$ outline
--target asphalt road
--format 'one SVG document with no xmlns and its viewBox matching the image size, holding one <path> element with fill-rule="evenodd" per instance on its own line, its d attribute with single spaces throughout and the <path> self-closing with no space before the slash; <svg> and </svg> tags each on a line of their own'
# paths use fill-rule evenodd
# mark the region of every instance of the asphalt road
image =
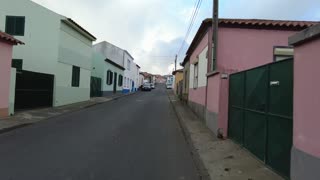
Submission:
<svg viewBox="0 0 320 180">
<path fill-rule="evenodd" d="M 187 145 L 179 129 L 176 117 L 168 99 L 164 88 L 159 87 L 151 92 L 143 92 L 99 105 L 76 112 L 51 119 L 34 125 L 19 129 L 0 135 L 0 180 L 198 180 L 198 176 Z"/>
</svg>

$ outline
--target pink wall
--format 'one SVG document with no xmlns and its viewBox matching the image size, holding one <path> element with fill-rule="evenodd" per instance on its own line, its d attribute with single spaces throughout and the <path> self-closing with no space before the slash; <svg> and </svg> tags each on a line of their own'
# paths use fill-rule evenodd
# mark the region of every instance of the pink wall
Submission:
<svg viewBox="0 0 320 180">
<path fill-rule="evenodd" d="M 296 33 L 296 31 L 265 30 L 259 29 L 251 29 L 229 28 L 220 28 L 219 32 L 218 57 L 218 70 L 222 72 L 227 71 L 240 71 L 253 68 L 262 65 L 269 63 L 273 61 L 273 46 L 288 46 L 288 37 Z"/>
<path fill-rule="evenodd" d="M 205 106 L 206 92 L 206 86 L 202 87 L 199 87 L 196 89 L 191 88 L 193 87 L 189 87 L 189 101 L 191 101 L 202 105 Z M 209 35 L 209 31 L 207 31 L 207 32 L 200 42 L 197 47 L 193 52 L 190 57 L 190 60 L 191 64 L 195 62 L 197 58 L 197 57 L 208 45 Z M 199 69 L 199 78 L 202 78 L 201 75 L 204 75 L 208 72 L 200 72 L 200 67 Z M 206 78 L 206 77 L 202 77 L 204 78 Z"/>
<path fill-rule="evenodd" d="M 303 151 L 313 155 L 320 158 L 320 139 L 319 141 L 320 133 L 320 122 L 319 118 L 320 104 L 320 86 L 318 74 L 319 74 L 320 60 L 320 53 L 319 49 L 320 45 L 320 38 L 311 42 L 308 42 L 302 45 L 295 48 L 294 73 L 294 143 L 295 147 Z"/>
<path fill-rule="evenodd" d="M 258 29 L 221 28 L 220 27 L 219 34 L 218 55 L 217 66 L 217 70 L 221 73 L 225 73 L 230 74 L 241 71 L 249 69 L 269 63 L 273 61 L 273 46 L 288 46 L 288 37 L 296 33 L 295 31 L 266 30 Z M 218 120 L 219 128 L 222 128 L 224 131 L 224 135 L 227 136 L 228 120 L 228 112 L 229 90 L 229 79 L 225 80 L 221 80 L 220 87 L 220 93 L 219 102 L 213 102 L 217 104 L 212 106 L 219 106 L 219 113 Z M 208 92 L 212 92 L 214 89 L 208 89 Z M 220 73 L 219 77 L 222 75 Z"/>
<path fill-rule="evenodd" d="M 12 56 L 12 45 L 6 43 L 1 40 L 0 41 L 0 84 L 0 116 L 7 116 L 8 114 L 9 101 L 10 81 L 10 75 Z"/>
<path fill-rule="evenodd" d="M 202 86 L 204 87 L 199 87 L 196 89 L 190 88 L 189 91 L 189 101 L 199 104 L 204 106 L 205 105 L 206 95 L 206 86 Z"/>
</svg>

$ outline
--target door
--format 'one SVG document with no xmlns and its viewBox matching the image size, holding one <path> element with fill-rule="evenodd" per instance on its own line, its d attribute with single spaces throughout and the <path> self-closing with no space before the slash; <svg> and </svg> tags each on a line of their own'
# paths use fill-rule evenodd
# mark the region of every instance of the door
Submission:
<svg viewBox="0 0 320 180">
<path fill-rule="evenodd" d="M 102 79 L 97 77 L 91 77 L 90 92 L 90 96 L 93 97 L 101 97 L 102 95 Z"/>
<path fill-rule="evenodd" d="M 113 93 L 117 93 L 117 74 L 115 71 L 114 76 L 114 82 Z"/>
<path fill-rule="evenodd" d="M 293 60 L 287 60 L 270 64 L 234 74 L 230 76 L 229 105 L 229 111 L 228 132 L 229 137 L 243 146 L 273 169 L 283 176 L 289 177 L 290 173 L 290 157 L 292 144 L 293 128 Z"/>
<path fill-rule="evenodd" d="M 34 108 L 47 107 L 51 107 L 53 104 L 53 93 L 54 75 L 39 73 L 28 71 L 27 71 L 22 70 L 17 72 L 16 78 L 15 101 L 15 110 L 30 109 Z"/>
</svg>

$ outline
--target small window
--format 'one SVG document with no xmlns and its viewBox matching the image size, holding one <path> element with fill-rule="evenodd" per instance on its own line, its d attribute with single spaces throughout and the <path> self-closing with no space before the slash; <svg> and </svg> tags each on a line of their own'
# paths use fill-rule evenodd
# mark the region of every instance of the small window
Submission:
<svg viewBox="0 0 320 180">
<path fill-rule="evenodd" d="M 113 72 L 109 70 L 107 72 L 107 77 L 106 81 L 107 79 L 106 84 L 108 85 L 112 85 L 113 81 Z"/>
<path fill-rule="evenodd" d="M 6 25 L 5 29 L 6 33 L 7 33 L 14 36 L 24 36 L 25 26 L 25 17 L 17 16 L 7 16 L 6 19 Z"/>
<path fill-rule="evenodd" d="M 80 85 L 80 67 L 74 66 L 73 65 L 72 72 L 72 87 L 79 87 Z"/>
<path fill-rule="evenodd" d="M 21 59 L 13 59 L 12 62 L 12 67 L 17 69 L 18 70 L 22 70 L 23 62 L 23 60 Z"/>
<path fill-rule="evenodd" d="M 198 64 L 197 62 L 194 66 L 194 88 L 198 88 Z"/>
<path fill-rule="evenodd" d="M 119 79 L 118 86 L 122 87 L 121 86 L 123 85 L 123 76 L 121 75 L 119 75 Z"/>
</svg>

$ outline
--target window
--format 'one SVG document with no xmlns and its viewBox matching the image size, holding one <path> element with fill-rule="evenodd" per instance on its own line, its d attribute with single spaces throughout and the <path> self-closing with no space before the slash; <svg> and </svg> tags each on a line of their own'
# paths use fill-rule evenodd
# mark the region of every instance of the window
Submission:
<svg viewBox="0 0 320 180">
<path fill-rule="evenodd" d="M 21 59 L 12 59 L 12 67 L 17 69 L 18 70 L 22 70 L 23 62 L 23 60 Z"/>
<path fill-rule="evenodd" d="M 73 65 L 72 72 L 72 87 L 79 87 L 80 83 L 80 67 L 74 66 Z"/>
<path fill-rule="evenodd" d="M 11 34 L 9 35 L 20 36 L 24 36 L 25 26 L 25 17 L 17 16 L 7 16 L 6 19 L 6 25 L 5 29 L 6 33 Z"/>
<path fill-rule="evenodd" d="M 286 46 L 282 47 L 280 46 L 278 47 L 274 47 L 274 61 L 276 61 L 274 62 L 283 60 L 292 59 L 294 56 L 294 49 L 291 47 L 284 47 Z"/>
<path fill-rule="evenodd" d="M 107 73 L 106 84 L 108 85 L 112 85 L 113 81 L 113 72 L 110 70 L 108 70 Z"/>
<path fill-rule="evenodd" d="M 195 64 L 194 65 L 194 86 L 193 84 L 194 88 L 196 88 L 198 87 L 198 63 L 197 63 Z"/>
<path fill-rule="evenodd" d="M 130 70 L 131 64 L 131 62 L 128 58 L 127 60 L 127 70 Z"/>
<path fill-rule="evenodd" d="M 119 79 L 118 86 L 122 87 L 121 86 L 123 85 L 123 76 L 121 75 L 119 75 Z"/>
</svg>

